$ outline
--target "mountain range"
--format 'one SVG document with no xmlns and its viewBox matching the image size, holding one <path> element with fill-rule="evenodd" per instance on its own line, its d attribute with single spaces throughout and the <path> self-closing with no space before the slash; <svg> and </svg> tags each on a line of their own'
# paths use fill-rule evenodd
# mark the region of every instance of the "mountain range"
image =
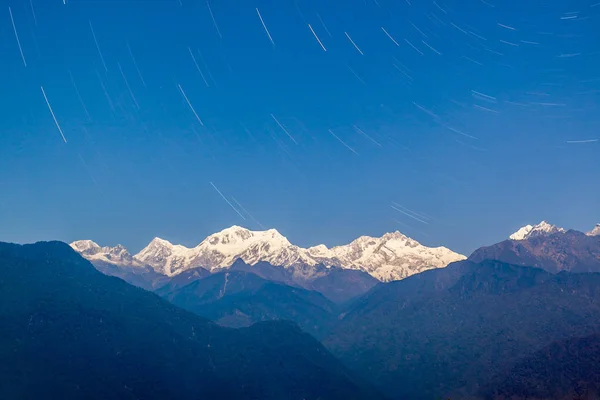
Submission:
<svg viewBox="0 0 600 400">
<path fill-rule="evenodd" d="M 469 256 L 439 267 L 429 267 L 400 279 L 383 282 L 370 275 L 362 264 L 333 265 L 327 262 L 305 262 L 310 251 L 288 246 L 274 230 L 255 233 L 235 227 L 207 238 L 211 244 L 191 249 L 155 241 L 133 257 L 123 246 L 101 247 L 90 241 L 73 242 L 70 248 L 58 242 L 22 246 L 0 244 L 0 354 L 5 361 L 0 372 L 0 397 L 39 397 L 48 393 L 65 398 L 198 398 L 378 398 L 428 400 L 443 398 L 462 399 L 574 399 L 595 394 L 600 386 L 595 370 L 600 370 L 599 346 L 600 322 L 600 236 L 597 227 L 586 233 L 559 228 L 546 222 L 523 227 L 504 241 L 478 249 Z M 398 232 L 353 242 L 360 256 L 345 249 L 348 259 L 385 260 L 384 265 L 411 263 L 387 256 L 389 248 L 401 250 L 413 242 Z M 294 250 L 299 257 L 285 265 L 277 254 L 289 256 Z M 214 264 L 198 265 L 190 260 L 200 255 Z M 164 265 L 179 266 L 176 274 L 164 274 Z M 48 388 L 45 392 L 35 392 L 37 386 Z"/>
<path fill-rule="evenodd" d="M 600 272 L 600 229 L 598 224 L 592 231 L 586 233 L 558 228 L 544 221 L 534 226 L 528 225 L 511 235 L 511 239 L 489 246 L 482 247 L 469 256 L 469 260 L 479 262 L 488 259 L 497 260 L 520 265 L 538 267 L 554 273 L 562 271 L 581 272 Z"/>
<path fill-rule="evenodd" d="M 563 228 L 561 228 L 542 220 L 539 224 L 533 225 L 527 225 L 521 228 L 509 236 L 509 240 L 524 240 L 539 236 L 548 236 L 557 233 L 564 233 L 567 231 Z"/>
<path fill-rule="evenodd" d="M 444 267 L 452 262 L 467 258 L 444 247 L 429 248 L 398 232 L 388 233 L 378 238 L 362 236 L 347 245 L 328 248 L 324 245 L 302 248 L 292 244 L 276 230 L 252 231 L 238 226 L 234 226 L 209 236 L 193 248 L 173 244 L 163 239 L 155 238 L 136 255 L 132 255 L 121 245 L 110 247 L 102 247 L 90 240 L 81 240 L 70 243 L 72 247 L 105 273 L 118 276 L 147 289 L 153 289 L 179 275 L 194 270 L 199 274 L 212 273 L 231 268 L 236 262 L 241 261 L 247 265 L 256 266 L 260 263 L 286 269 L 290 280 L 306 288 L 307 282 L 329 275 L 333 266 L 337 269 L 362 271 L 383 282 L 398 280 L 431 269 Z M 522 252 L 544 252 L 542 243 L 549 237 L 564 241 L 573 236 L 576 231 L 566 230 L 543 221 L 535 225 L 526 225 L 509 236 L 508 240 L 492 246 L 481 248 L 469 257 L 474 260 L 495 259 L 513 262 L 508 253 L 520 252 L 517 257 L 527 265 L 531 265 Z M 585 235 L 590 237 L 588 242 L 593 243 L 593 238 L 600 235 L 600 223 Z M 572 268 L 573 261 L 558 261 L 557 270 Z M 567 247 L 573 243 L 564 243 Z"/>
<path fill-rule="evenodd" d="M 546 221 L 542 221 L 535 225 L 527 225 L 521 228 L 509 236 L 509 240 L 523 240 L 530 239 L 536 237 L 545 237 L 550 236 L 557 233 L 565 233 L 568 231 L 565 229 L 551 224 Z M 598 222 L 592 230 L 586 233 L 587 236 L 596 236 L 600 235 L 600 224 Z"/>
<path fill-rule="evenodd" d="M 236 225 L 209 236 L 198 245 L 192 248 L 173 244 L 163 239 L 155 238 L 147 246 L 133 257 L 123 246 L 103 247 L 89 240 L 74 241 L 71 246 L 86 258 L 94 263 L 108 263 L 120 266 L 133 267 L 149 266 L 157 273 L 171 277 L 191 269 L 200 267 L 213 272 L 228 268 L 238 259 L 250 265 L 254 265 L 259 262 L 266 262 L 274 266 L 292 268 L 296 279 L 313 279 L 319 270 L 318 266 L 335 267 L 366 272 L 382 282 L 400 279 L 428 269 L 443 267 L 451 262 L 467 258 L 444 247 L 429 248 L 398 232 L 388 233 L 379 238 L 363 236 L 346 245 L 329 248 L 324 245 L 302 248 L 292 244 L 275 229 L 254 232 Z M 295 268 L 300 265 L 304 268 Z"/>
</svg>

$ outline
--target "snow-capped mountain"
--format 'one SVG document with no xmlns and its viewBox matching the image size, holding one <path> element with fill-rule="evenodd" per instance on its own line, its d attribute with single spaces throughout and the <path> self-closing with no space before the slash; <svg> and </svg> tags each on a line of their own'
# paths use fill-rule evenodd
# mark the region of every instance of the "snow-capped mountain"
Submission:
<svg viewBox="0 0 600 400">
<path fill-rule="evenodd" d="M 558 273 L 562 271 L 567 271 L 578 273 L 600 272 L 600 237 L 572 229 L 566 230 L 542 222 L 531 229 L 524 229 L 518 233 L 523 235 L 512 235 L 511 238 L 495 244 L 477 249 L 469 256 L 469 260 L 477 263 L 487 260 L 495 260 L 511 264 L 541 268 L 552 273 Z M 519 240 L 514 238 L 525 237 Z"/>
<path fill-rule="evenodd" d="M 598 223 L 592 230 L 586 233 L 589 236 L 600 236 L 600 223 Z"/>
<path fill-rule="evenodd" d="M 123 266 L 140 267 L 144 265 L 131 255 L 124 246 L 120 245 L 112 247 L 102 247 L 90 240 L 79 240 L 70 244 L 71 247 L 82 255 L 82 256 L 91 261 L 99 261 L 115 265 Z"/>
<path fill-rule="evenodd" d="M 527 225 L 521 228 L 513 234 L 509 236 L 509 239 L 514 240 L 524 240 L 535 237 L 542 236 L 548 236 L 557 233 L 564 233 L 567 231 L 565 229 L 552 225 L 545 221 L 543 221 L 536 225 Z"/>
<path fill-rule="evenodd" d="M 165 240 L 156 238 L 145 248 L 135 255 L 136 259 L 151 266 L 158 272 L 171 276 L 195 267 L 202 267 L 212 271 L 223 268 L 230 267 L 237 259 L 241 259 L 248 264 L 253 265 L 260 261 L 264 261 L 276 266 L 289 266 L 302 263 L 312 265 L 316 264 L 315 260 L 305 256 L 305 250 L 293 245 L 275 229 L 264 231 L 253 231 L 237 226 L 233 226 L 222 231 L 209 236 L 194 248 L 189 248 L 179 245 L 174 245 Z"/>
<path fill-rule="evenodd" d="M 319 262 L 344 268 L 362 270 L 383 281 L 389 281 L 402 279 L 425 270 L 444 267 L 452 262 L 463 260 L 465 256 L 456 253 L 444 247 L 429 248 L 423 245 L 397 231 L 388 233 L 379 238 L 364 236 L 360 237 L 347 245 L 334 247 L 330 249 L 323 245 L 318 246 L 307 249 L 308 254 Z"/>
<path fill-rule="evenodd" d="M 362 270 L 383 281 L 398 280 L 428 269 L 443 267 L 452 262 L 467 258 L 444 247 L 428 248 L 398 232 L 389 233 L 379 238 L 363 236 L 347 245 L 327 248 L 324 244 L 306 249 L 292 244 L 275 229 L 254 232 L 236 225 L 208 237 L 195 247 L 191 248 L 173 244 L 157 237 L 146 247 L 133 257 L 133 262 L 151 266 L 155 271 L 168 276 L 174 276 L 191 269 L 201 267 L 213 271 L 230 267 L 236 260 L 240 259 L 251 265 L 262 262 L 287 268 L 294 267 L 297 272 L 310 276 L 313 267 L 321 264 L 348 269 Z M 110 248 L 102 248 L 93 242 L 82 241 L 71 244 L 73 248 L 92 261 L 100 257 L 115 260 Z M 108 258 L 104 253 L 110 253 Z"/>
</svg>

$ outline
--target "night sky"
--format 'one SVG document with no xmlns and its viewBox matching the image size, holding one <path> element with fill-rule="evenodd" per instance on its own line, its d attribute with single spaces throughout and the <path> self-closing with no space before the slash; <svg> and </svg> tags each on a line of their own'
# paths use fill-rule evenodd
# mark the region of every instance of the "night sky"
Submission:
<svg viewBox="0 0 600 400">
<path fill-rule="evenodd" d="M 340 1 L 146 0 L 1 0 L 0 42 L 0 240 L 16 242 L 92 239 L 103 245 L 123 244 L 135 253 L 155 236 L 191 247 L 208 235 L 235 224 L 251 229 L 276 228 L 298 246 L 343 244 L 361 235 L 378 236 L 397 229 L 426 245 L 444 245 L 462 253 L 502 240 L 522 225 L 547 220 L 562 227 L 588 231 L 600 219 L 600 4 L 596 1 L 560 0 L 352 0 Z"/>
</svg>

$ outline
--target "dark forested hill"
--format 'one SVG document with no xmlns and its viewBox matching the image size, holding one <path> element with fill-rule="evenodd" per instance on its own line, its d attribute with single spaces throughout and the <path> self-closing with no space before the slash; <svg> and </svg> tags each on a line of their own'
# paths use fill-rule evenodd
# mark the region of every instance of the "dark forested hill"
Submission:
<svg viewBox="0 0 600 400">
<path fill-rule="evenodd" d="M 565 272 L 554 275 L 540 269 L 488 261 L 480 264 L 467 262 L 451 264 L 447 269 L 435 270 L 391 284 L 378 286 L 356 303 L 354 308 L 347 314 L 324 342 L 327 346 L 355 371 L 369 378 L 390 396 L 399 399 L 433 399 L 451 395 L 455 398 L 463 398 L 476 394 L 480 386 L 488 382 L 498 370 L 509 367 L 522 358 L 558 340 L 600 332 L 600 274 L 573 274 Z"/>
<path fill-rule="evenodd" d="M 252 273 L 268 280 L 319 292 L 329 299 L 339 304 L 346 303 L 353 299 L 357 298 L 367 292 L 381 282 L 364 271 L 329 267 L 323 265 L 309 266 L 300 264 L 287 268 L 278 267 L 265 262 L 259 262 L 251 266 L 239 259 L 231 266 L 230 271 L 243 271 Z"/>
<path fill-rule="evenodd" d="M 161 289 L 159 293 L 174 304 L 225 326 L 236 327 L 248 326 L 256 322 L 272 320 L 287 320 L 294 321 L 305 331 L 316 337 L 322 337 L 330 328 L 337 317 L 337 306 L 318 292 L 269 281 L 254 274 L 242 271 L 231 271 L 218 273 L 196 281 L 183 287 L 168 291 Z M 170 285 L 164 289 L 172 289 Z"/>
<path fill-rule="evenodd" d="M 249 328 L 238 330 L 223 328 L 170 304 L 156 295 L 130 285 L 117 278 L 106 276 L 99 272 L 64 243 L 49 242 L 23 246 L 0 243 L 0 392 L 0 398 L 15 399 L 59 398 L 64 399 L 309 399 L 367 399 L 380 398 L 378 394 L 349 373 L 323 346 L 292 323 L 284 322 L 259 323 Z"/>
<path fill-rule="evenodd" d="M 589 336 L 573 338 L 555 342 L 548 346 L 523 359 L 484 388 L 481 393 L 488 399 L 534 398 L 551 400 L 556 399 L 595 399 L 600 398 L 600 332 Z"/>
</svg>

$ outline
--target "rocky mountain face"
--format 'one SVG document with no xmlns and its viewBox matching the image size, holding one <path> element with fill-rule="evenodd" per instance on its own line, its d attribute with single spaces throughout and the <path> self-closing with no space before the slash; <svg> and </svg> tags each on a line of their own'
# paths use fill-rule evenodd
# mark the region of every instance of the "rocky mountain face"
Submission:
<svg viewBox="0 0 600 400">
<path fill-rule="evenodd" d="M 538 267 L 554 273 L 562 271 L 583 272 L 600 272 L 600 236 L 555 227 L 543 221 L 531 229 L 524 227 L 511 236 L 511 239 L 489 246 L 483 247 L 475 251 L 468 259 L 474 262 L 479 262 L 487 259 L 498 260 L 519 265 Z M 516 237 L 523 239 L 514 239 Z"/>
<path fill-rule="evenodd" d="M 148 265 L 158 273 L 170 276 L 174 276 L 191 269 L 201 267 L 213 272 L 231 267 L 236 260 L 241 260 L 250 265 L 265 262 L 278 267 L 293 268 L 295 278 L 300 280 L 315 279 L 322 270 L 318 265 L 363 271 L 382 281 L 398 280 L 425 270 L 444 267 L 452 262 L 466 258 L 444 247 L 429 248 L 397 232 L 389 233 L 379 238 L 364 236 L 359 238 L 347 245 L 330 248 L 321 245 L 305 249 L 292 244 L 276 230 L 253 231 L 237 226 L 233 226 L 210 236 L 193 248 L 173 244 L 158 237 L 132 258 L 120 245 L 114 248 L 102 247 L 90 241 L 79 241 L 72 243 L 72 247 L 93 262 L 97 260 L 132 266 Z"/>
<path fill-rule="evenodd" d="M 544 236 L 548 236 L 557 233 L 563 233 L 567 231 L 562 228 L 552 225 L 545 221 L 543 221 L 538 224 L 534 225 L 527 225 L 521 228 L 511 235 L 509 237 L 510 240 L 524 240 L 529 239 L 535 237 Z"/>
</svg>

